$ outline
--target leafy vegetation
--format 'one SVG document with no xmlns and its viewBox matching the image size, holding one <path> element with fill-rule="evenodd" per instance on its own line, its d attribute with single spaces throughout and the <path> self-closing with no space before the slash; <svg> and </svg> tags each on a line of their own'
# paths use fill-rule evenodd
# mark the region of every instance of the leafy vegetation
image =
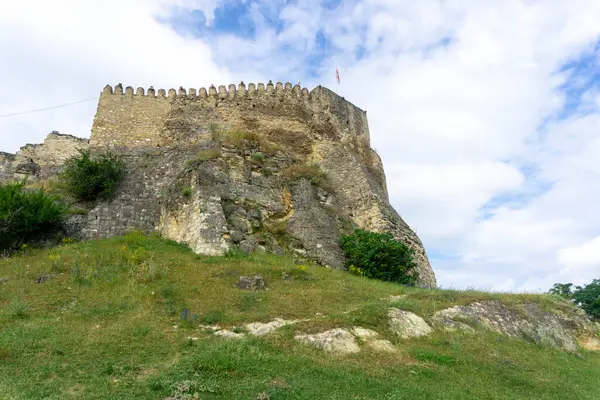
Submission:
<svg viewBox="0 0 600 400">
<path fill-rule="evenodd" d="M 600 279 L 595 279 L 587 285 L 573 287 L 573 283 L 560 284 L 562 283 L 557 283 L 550 289 L 549 293 L 571 300 L 578 306 L 584 310 L 587 314 L 594 318 L 600 319 Z"/>
<path fill-rule="evenodd" d="M 92 156 L 90 150 L 80 150 L 78 156 L 73 156 L 66 161 L 64 169 L 60 177 L 64 184 L 68 192 L 78 200 L 85 201 L 100 199 L 106 200 L 112 197 L 116 191 L 124 176 L 125 171 L 123 162 L 119 156 L 108 152 Z"/>
<path fill-rule="evenodd" d="M 183 190 L 182 188 L 182 195 L 185 197 L 190 197 L 192 194 L 192 188 L 190 186 L 186 186 Z"/>
<path fill-rule="evenodd" d="M 24 181 L 16 183 L 0 183 L 0 250 L 10 250 L 53 233 L 58 229 L 63 221 L 67 211 L 66 205 L 61 202 L 58 197 L 51 195 L 40 189 L 26 189 Z"/>
<path fill-rule="evenodd" d="M 232 253 L 224 257 L 195 255 L 188 248 L 173 242 L 134 233 L 106 240 L 66 243 L 51 249 L 28 249 L 16 257 L 0 260 L 0 277 L 9 279 L 0 289 L 0 399 L 163 399 L 168 398 L 237 399 L 305 399 L 543 399 L 548 400 L 570 398 L 589 400 L 597 399 L 600 355 L 588 352 L 570 354 L 480 330 L 476 335 L 440 331 L 428 337 L 401 341 L 388 330 L 386 314 L 389 304 L 413 311 L 427 319 L 443 308 L 496 298 L 509 306 L 532 301 L 555 307 L 565 301 L 552 295 L 522 295 L 449 290 L 428 290 L 354 276 L 344 272 L 311 265 L 298 266 L 292 259 L 266 254 Z M 373 353 L 365 347 L 360 353 L 346 356 L 331 355 L 294 341 L 295 334 L 320 332 L 329 328 L 357 326 L 374 329 L 397 346 L 398 354 Z M 200 324 L 209 322 L 242 334 L 246 323 L 270 321 L 276 318 L 305 320 L 263 337 L 238 340 L 220 338 Z M 267 281 L 268 291 L 245 291 L 233 287 L 239 276 L 259 274 Z M 152 265 L 159 272 L 151 280 L 143 277 Z M 51 275 L 49 280 L 36 284 L 36 276 Z M 386 300 L 392 295 L 404 295 L 395 304 Z"/>
<path fill-rule="evenodd" d="M 343 250 L 346 256 L 346 266 L 351 273 L 369 278 L 411 285 L 414 285 L 418 277 L 416 266 L 412 256 L 413 252 L 408 246 L 394 239 L 391 233 L 377 233 L 356 229 L 353 234 L 342 237 L 340 241 Z"/>
<path fill-rule="evenodd" d="M 261 152 L 254 152 L 251 157 L 252 159 L 253 160 L 259 163 L 263 163 L 265 160 L 265 155 Z"/>
</svg>

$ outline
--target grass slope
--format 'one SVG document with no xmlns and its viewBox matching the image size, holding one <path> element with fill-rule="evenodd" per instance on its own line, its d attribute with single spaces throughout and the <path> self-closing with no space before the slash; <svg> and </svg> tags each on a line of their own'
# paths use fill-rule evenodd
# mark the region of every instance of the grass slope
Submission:
<svg viewBox="0 0 600 400">
<path fill-rule="evenodd" d="M 0 261 L 0 278 L 9 278 L 0 288 L 0 399 L 163 399 L 167 398 L 230 399 L 255 399 L 264 392 L 272 399 L 405 399 L 597 399 L 600 388 L 600 355 L 589 353 L 571 354 L 482 331 L 476 335 L 437 332 L 429 337 L 403 341 L 396 339 L 386 326 L 387 296 L 403 294 L 407 296 L 395 305 L 415 312 L 427 319 L 435 311 L 457 304 L 467 304 L 475 300 L 497 298 L 514 307 L 526 300 L 538 301 L 545 307 L 561 307 L 561 302 L 549 296 L 492 294 L 478 292 L 437 290 L 429 291 L 359 278 L 345 273 L 314 266 L 298 267 L 290 259 L 268 255 L 214 257 L 198 256 L 182 246 L 156 238 L 147 238 L 135 233 L 124 237 L 63 245 L 57 248 L 25 251 L 22 255 Z M 293 334 L 319 332 L 333 327 L 369 327 L 396 344 L 400 351 L 394 355 L 370 352 L 366 347 L 359 354 L 340 356 L 325 353 L 296 342 Z M 250 322 L 267 322 L 276 317 L 312 320 L 279 329 L 276 333 L 260 339 L 226 340 L 201 329 L 197 324 L 216 324 L 231 328 Z M 269 286 L 269 291 L 250 293 L 233 287 L 239 275 L 262 274 Z M 300 278 L 292 281 L 282 280 L 283 271 Z M 180 320 L 184 308 L 190 311 L 191 321 Z M 36 284 L 37 277 L 50 274 L 49 280 Z"/>
</svg>

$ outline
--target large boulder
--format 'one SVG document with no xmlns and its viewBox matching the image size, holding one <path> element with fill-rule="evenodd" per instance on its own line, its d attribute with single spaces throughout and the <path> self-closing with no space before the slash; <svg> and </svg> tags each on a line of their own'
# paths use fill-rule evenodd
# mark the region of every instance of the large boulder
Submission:
<svg viewBox="0 0 600 400">
<path fill-rule="evenodd" d="M 411 312 L 405 311 L 395 308 L 390 308 L 388 311 L 389 325 L 391 330 L 401 338 L 406 339 L 428 335 L 432 332 L 432 329 L 423 318 Z"/>
<path fill-rule="evenodd" d="M 476 327 L 480 326 L 507 336 L 531 341 L 536 343 L 555 347 L 570 351 L 577 351 L 580 346 L 590 350 L 600 349 L 598 338 L 600 331 L 586 316 L 583 312 L 575 307 L 565 307 L 565 310 L 545 310 L 535 303 L 522 304 L 520 309 L 512 308 L 498 301 L 481 301 L 465 306 L 456 306 L 436 312 L 433 317 L 434 324 L 446 330 L 460 330 L 475 333 Z"/>
</svg>

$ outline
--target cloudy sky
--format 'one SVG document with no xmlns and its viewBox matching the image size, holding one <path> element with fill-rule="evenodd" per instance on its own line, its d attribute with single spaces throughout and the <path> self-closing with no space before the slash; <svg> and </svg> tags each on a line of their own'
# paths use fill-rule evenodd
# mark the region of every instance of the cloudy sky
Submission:
<svg viewBox="0 0 600 400">
<path fill-rule="evenodd" d="M 599 0 L 327 0 L 52 0 L 21 0 L 0 2 L 0 151 L 14 152 L 27 143 L 38 143 L 52 130 L 89 137 L 98 94 L 106 83 L 159 88 L 196 87 L 243 82 L 289 81 L 310 88 L 320 84 L 331 88 L 368 112 L 373 146 L 383 158 L 392 204 L 422 238 L 441 286 L 507 291 L 546 291 L 556 282 L 586 283 L 600 276 L 600 6 Z M 21 115 L 6 115 L 91 99 L 71 106 Z M 335 63 L 340 67 L 341 85 L 335 82 Z"/>
</svg>

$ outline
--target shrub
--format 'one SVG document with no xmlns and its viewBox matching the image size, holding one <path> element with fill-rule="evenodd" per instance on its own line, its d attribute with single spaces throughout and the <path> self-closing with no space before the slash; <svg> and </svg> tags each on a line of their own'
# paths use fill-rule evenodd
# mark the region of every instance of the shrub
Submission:
<svg viewBox="0 0 600 400">
<path fill-rule="evenodd" d="M 92 157 L 90 151 L 80 151 L 80 155 L 72 157 L 65 162 L 65 167 L 61 175 L 61 177 L 67 189 L 76 199 L 86 201 L 98 199 L 108 199 L 113 196 L 124 176 L 124 165 L 120 157 L 109 152 Z"/>
<path fill-rule="evenodd" d="M 237 146 L 240 146 L 244 148 L 252 148 L 259 147 L 261 141 L 260 137 L 257 133 L 251 132 L 246 131 L 238 129 L 232 129 L 221 134 L 221 140 L 226 144 Z"/>
<path fill-rule="evenodd" d="M 589 315 L 594 318 L 600 319 L 600 279 L 595 279 L 587 285 L 581 286 L 576 286 L 573 291 L 573 284 L 570 283 L 564 284 L 557 283 L 550 289 L 549 293 L 561 296 L 561 297 L 572 300 L 577 306 L 581 308 Z"/>
<path fill-rule="evenodd" d="M 295 181 L 301 179 L 309 179 L 313 185 L 320 187 L 326 190 L 330 190 L 331 189 L 327 174 L 321 170 L 319 164 L 310 164 L 294 163 L 282 171 L 283 177 L 290 181 Z"/>
<path fill-rule="evenodd" d="M 40 189 L 32 190 L 24 189 L 25 182 L 0 184 L 0 250 L 8 250 L 18 248 L 21 244 L 32 241 L 52 233 L 60 227 L 66 214 L 67 208 L 57 197 L 49 194 Z"/>
<path fill-rule="evenodd" d="M 251 159 L 260 163 L 264 162 L 265 160 L 265 155 L 261 152 L 254 152 L 251 157 L 253 158 Z"/>
<path fill-rule="evenodd" d="M 394 239 L 391 233 L 377 233 L 356 229 L 353 234 L 341 237 L 340 243 L 346 256 L 346 266 L 350 272 L 368 278 L 414 285 L 418 277 L 412 251 L 408 246 Z"/>
</svg>

